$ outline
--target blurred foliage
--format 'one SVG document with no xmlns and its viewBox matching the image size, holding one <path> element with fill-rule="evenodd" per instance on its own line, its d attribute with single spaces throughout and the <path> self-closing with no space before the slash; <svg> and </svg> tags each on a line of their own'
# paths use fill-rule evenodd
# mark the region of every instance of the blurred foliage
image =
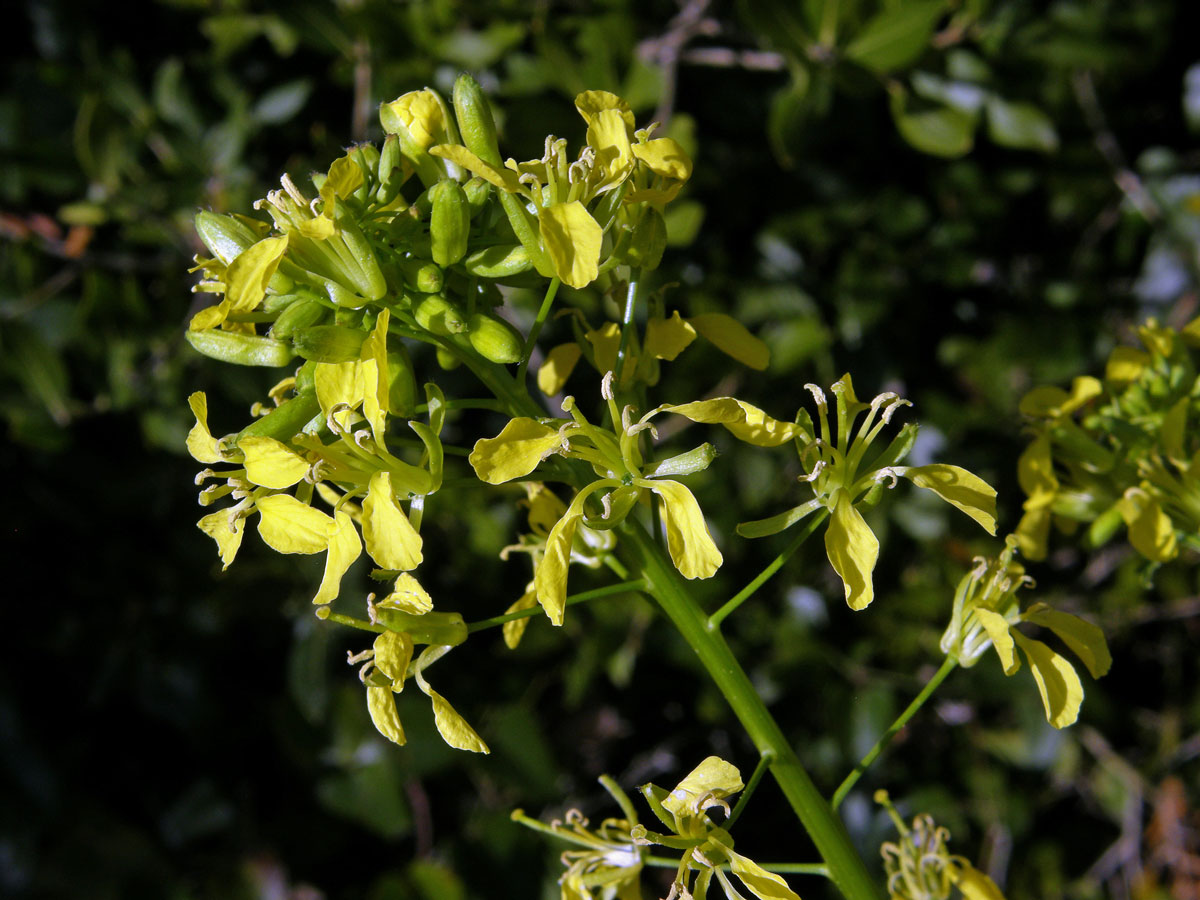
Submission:
<svg viewBox="0 0 1200 900">
<path fill-rule="evenodd" d="M 697 161 L 657 283 L 684 312 L 731 311 L 773 348 L 768 374 L 715 376 L 714 358 L 692 352 L 664 374 L 661 397 L 734 392 L 784 418 L 803 402 L 801 385 L 852 372 L 864 395 L 891 388 L 912 400 L 923 431 L 915 453 L 966 466 L 999 487 L 1003 531 L 1021 515 L 1016 461 L 1025 443 L 1017 402 L 1031 388 L 1094 373 L 1149 314 L 1178 329 L 1196 314 L 1200 258 L 1200 76 L 1184 3 L 997 0 L 654 2 L 370 0 L 241 3 L 170 0 L 113 6 L 29 0 L 12 8 L 0 109 L 0 404 L 9 495 L 3 507 L 17 624 L 5 630 L 0 702 L 0 893 L 13 897 L 367 897 L 373 900 L 555 895 L 556 854 L 507 819 L 515 805 L 547 818 L 570 806 L 601 815 L 609 802 L 594 777 L 608 771 L 624 785 L 674 781 L 710 752 L 751 768 L 751 750 L 684 644 L 640 601 L 608 599 L 580 609 L 559 632 L 536 621 L 515 653 L 490 631 L 471 640 L 476 665 L 448 671 L 445 686 L 495 749 L 491 758 L 463 760 L 436 739 L 424 708 L 401 709 L 411 741 L 399 751 L 373 733 L 345 647 L 306 612 L 317 570 L 250 549 L 223 575 L 194 524 L 189 463 L 181 458 L 188 388 L 204 386 L 217 410 L 244 409 L 267 388 L 266 377 L 205 363 L 184 344 L 195 211 L 246 209 L 282 173 L 322 168 L 352 140 L 377 139 L 376 106 L 424 83 L 445 91 L 463 67 L 499 98 L 507 146 L 536 153 L 547 130 L 579 137 L 570 98 L 585 87 L 619 91 L 640 114 L 663 117 Z M 1200 760 L 1199 609 L 1194 550 L 1163 566 L 1147 589 L 1138 555 L 1119 541 L 1090 554 L 1060 541 L 1045 563 L 1031 566 L 1041 597 L 1104 626 L 1116 663 L 1104 683 L 1088 682 L 1080 725 L 1059 734 L 1046 726 L 1036 694 L 990 665 L 955 674 L 841 808 L 852 833 L 872 860 L 891 827 L 869 796 L 885 784 L 906 819 L 924 811 L 952 830 L 956 847 L 1019 898 L 1185 898 L 1197 892 Z M 852 615 L 818 545 L 807 546 L 730 624 L 731 640 L 824 789 L 831 790 L 935 668 L 954 585 L 976 553 L 991 552 L 940 504 L 900 489 L 871 514 L 883 547 L 871 611 Z M 750 579 L 783 545 L 734 539 L 734 523 L 776 511 L 799 473 L 718 437 L 724 456 L 695 486 L 728 563 L 697 595 L 712 605 Z M 434 507 L 427 526 L 427 556 L 456 561 L 425 573 L 426 587 L 480 618 L 499 613 L 522 592 L 526 571 L 496 558 L 516 530 L 515 507 L 456 516 Z M 782 801 L 764 785 L 738 835 L 759 859 L 809 859 Z M 804 897 L 826 896 L 820 880 L 803 880 Z"/>
</svg>

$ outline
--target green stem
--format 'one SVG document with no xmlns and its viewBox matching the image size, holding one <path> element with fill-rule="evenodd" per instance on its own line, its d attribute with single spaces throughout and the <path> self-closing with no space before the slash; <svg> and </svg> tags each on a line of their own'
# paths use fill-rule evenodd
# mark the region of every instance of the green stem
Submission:
<svg viewBox="0 0 1200 900">
<path fill-rule="evenodd" d="M 772 872 L 783 874 L 802 874 L 829 877 L 829 871 L 826 865 L 818 863 L 758 863 L 762 868 Z M 680 865 L 678 858 L 651 855 L 644 858 L 643 863 L 648 866 L 668 868 L 676 868 Z M 727 872 L 730 868 L 727 863 L 719 867 Z"/>
<path fill-rule="evenodd" d="M 957 660 L 948 655 L 942 665 L 916 697 L 863 758 L 837 789 L 833 796 L 832 807 L 836 810 L 842 801 L 862 775 L 883 751 L 895 736 L 921 707 L 957 665 Z"/>
<path fill-rule="evenodd" d="M 643 591 L 647 587 L 644 579 L 623 582 L 568 596 L 564 603 L 568 606 L 618 594 Z M 536 615 L 542 612 L 540 606 L 508 613 L 467 624 L 468 633 L 472 633 L 512 621 Z"/>
<path fill-rule="evenodd" d="M 727 830 L 731 829 L 739 818 L 773 759 L 773 753 L 767 752 L 762 754 L 756 767 L 727 820 L 723 823 L 723 827 Z"/>
<path fill-rule="evenodd" d="M 709 617 L 707 627 L 711 630 L 717 630 L 722 621 L 758 590 L 767 580 L 773 576 L 827 517 L 827 511 L 823 510 L 812 517 L 808 523 L 799 531 L 788 546 L 757 576 L 732 598 Z"/>
<path fill-rule="evenodd" d="M 628 353 L 628 346 L 633 328 L 633 321 L 636 309 L 636 304 L 641 283 L 640 270 L 635 269 L 630 272 L 630 279 L 627 291 L 626 302 L 623 313 L 622 328 L 615 366 L 614 379 L 614 390 L 618 389 L 621 382 L 621 377 Z M 618 423 L 613 423 L 615 428 Z"/>
<path fill-rule="evenodd" d="M 639 524 L 629 520 L 623 530 L 625 550 L 636 554 L 650 591 L 700 660 L 761 754 L 774 754 L 769 769 L 829 869 L 830 876 L 846 900 L 881 900 L 881 891 L 855 849 L 843 824 L 815 787 L 792 746 L 764 704 L 755 687 L 719 632 L 708 629 L 708 619 L 691 597 L 686 585 L 659 547 Z"/>
<path fill-rule="evenodd" d="M 345 615 L 332 612 L 327 606 L 321 606 L 314 612 L 319 619 L 333 622 L 361 630 L 379 634 L 385 633 L 387 629 L 381 625 L 377 625 L 368 621 Z"/>
<path fill-rule="evenodd" d="M 543 300 L 522 351 L 522 357 L 516 377 L 517 384 L 523 385 L 531 355 L 550 310 L 561 282 L 558 277 L 554 277 L 550 282 Z"/>
</svg>

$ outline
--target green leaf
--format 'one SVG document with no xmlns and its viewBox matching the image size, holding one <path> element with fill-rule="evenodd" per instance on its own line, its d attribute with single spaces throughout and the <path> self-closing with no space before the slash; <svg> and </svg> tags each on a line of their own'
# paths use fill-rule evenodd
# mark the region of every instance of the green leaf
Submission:
<svg viewBox="0 0 1200 900">
<path fill-rule="evenodd" d="M 893 117 L 901 137 L 914 148 L 928 154 L 946 158 L 959 157 L 969 152 L 973 145 L 976 120 L 974 116 L 957 109 L 942 107 L 910 114 L 906 110 L 902 97 L 898 102 L 894 99 L 892 105 Z"/>
<path fill-rule="evenodd" d="M 882 11 L 867 21 L 863 28 L 843 52 L 846 58 L 874 71 L 882 73 L 902 68 L 914 62 L 928 46 L 935 26 L 945 11 L 945 0 L 906 0 Z"/>
<path fill-rule="evenodd" d="M 997 144 L 1016 149 L 1027 149 L 1050 153 L 1058 150 L 1059 140 L 1052 121 L 1042 110 L 1032 104 L 1020 102 L 1011 103 L 993 95 L 988 101 L 986 107 L 989 137 Z"/>
</svg>

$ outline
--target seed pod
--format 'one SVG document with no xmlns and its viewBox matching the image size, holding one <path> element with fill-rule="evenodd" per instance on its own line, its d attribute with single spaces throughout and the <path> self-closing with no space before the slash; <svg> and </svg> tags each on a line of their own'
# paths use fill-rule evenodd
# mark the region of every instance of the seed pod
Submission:
<svg viewBox="0 0 1200 900">
<path fill-rule="evenodd" d="M 202 354 L 219 361 L 240 365 L 276 367 L 286 365 L 294 356 L 292 347 L 284 342 L 261 336 L 215 329 L 198 331 L 187 331 L 185 337 L 191 346 Z"/>
<path fill-rule="evenodd" d="M 296 300 L 286 307 L 275 321 L 271 328 L 271 336 L 280 340 L 288 340 L 297 329 L 306 328 L 319 324 L 326 314 L 327 308 L 316 301 L 301 298 Z"/>
<path fill-rule="evenodd" d="M 380 156 L 377 172 L 378 181 L 380 185 L 377 192 L 377 198 L 381 204 L 388 204 L 398 196 L 404 179 L 403 162 L 398 139 L 395 135 L 390 134 L 385 139 L 383 149 Z"/>
<path fill-rule="evenodd" d="M 426 297 L 414 308 L 413 313 L 418 324 L 427 331 L 443 336 L 460 333 L 467 330 L 466 318 L 458 307 L 441 294 L 433 294 Z"/>
<path fill-rule="evenodd" d="M 431 189 L 432 205 L 430 221 L 431 250 L 433 261 L 445 267 L 457 263 L 466 254 L 470 223 L 470 210 L 465 193 L 457 181 L 445 180 L 440 182 Z"/>
<path fill-rule="evenodd" d="M 462 265 L 470 274 L 485 278 L 493 279 L 509 277 L 528 271 L 533 266 L 525 247 L 518 243 L 497 245 L 472 252 L 462 260 Z"/>
<path fill-rule="evenodd" d="M 502 166 L 494 120 L 487 100 L 478 82 L 467 73 L 463 73 L 456 80 L 453 91 L 453 103 L 463 144 L 480 159 L 497 167 Z"/>
<path fill-rule="evenodd" d="M 411 257 L 399 260 L 398 265 L 406 286 L 421 293 L 436 293 L 442 290 L 445 280 L 444 273 L 441 267 L 432 261 L 415 257 Z"/>
<path fill-rule="evenodd" d="M 320 407 L 314 388 L 300 392 L 248 426 L 236 435 L 233 441 L 235 445 L 244 437 L 259 436 L 271 437 L 281 441 L 285 441 L 297 434 L 320 412 Z"/>
<path fill-rule="evenodd" d="M 368 334 L 361 330 L 338 325 L 317 325 L 311 327 L 295 330 L 292 336 L 292 344 L 296 352 L 305 359 L 327 363 L 339 363 L 356 359 L 360 356 L 362 344 Z"/>
<path fill-rule="evenodd" d="M 519 332 L 509 323 L 501 318 L 478 312 L 469 318 L 467 333 L 472 348 L 487 360 L 504 365 L 521 361 L 524 342 Z"/>
</svg>

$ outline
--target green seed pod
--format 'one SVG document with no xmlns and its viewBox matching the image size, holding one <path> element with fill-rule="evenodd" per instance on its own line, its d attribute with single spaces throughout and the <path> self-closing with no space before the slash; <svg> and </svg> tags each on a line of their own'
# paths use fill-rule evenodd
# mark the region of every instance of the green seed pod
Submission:
<svg viewBox="0 0 1200 900">
<path fill-rule="evenodd" d="M 415 614 L 377 604 L 373 609 L 380 623 L 390 630 L 409 634 L 416 644 L 426 643 L 436 645 L 457 646 L 467 640 L 468 630 L 461 614 L 456 612 L 439 612 L 433 611 L 422 614 Z"/>
<path fill-rule="evenodd" d="M 498 167 L 502 165 L 494 120 L 487 100 L 478 82 L 467 73 L 463 73 L 456 80 L 453 91 L 453 103 L 463 143 L 471 152 L 484 161 Z"/>
<path fill-rule="evenodd" d="M 485 208 L 491 192 L 491 184 L 479 176 L 474 176 L 463 185 L 463 191 L 466 196 L 472 218 L 479 214 Z"/>
<path fill-rule="evenodd" d="M 497 245 L 472 252 L 462 260 L 462 266 L 472 275 L 492 279 L 510 277 L 530 270 L 533 266 L 526 248 L 519 243 Z"/>
<path fill-rule="evenodd" d="M 467 328 L 466 318 L 458 307 L 441 294 L 433 294 L 424 298 L 413 310 L 414 317 L 420 326 L 431 333 L 445 336 L 465 332 Z"/>
<path fill-rule="evenodd" d="M 1088 545 L 1093 548 L 1098 548 L 1110 541 L 1125 523 L 1118 506 L 1114 504 L 1091 523 L 1087 533 Z"/>
<path fill-rule="evenodd" d="M 288 340 L 297 329 L 306 328 L 320 324 L 327 311 L 327 307 L 315 301 L 307 299 L 298 299 L 287 307 L 283 311 L 275 321 L 271 329 L 271 336 L 280 340 Z"/>
<path fill-rule="evenodd" d="M 439 347 L 436 352 L 437 361 L 440 367 L 446 371 L 450 371 L 461 365 L 461 361 L 456 355 L 443 348 Z"/>
<path fill-rule="evenodd" d="M 361 330 L 338 325 L 317 325 L 311 327 L 294 330 L 292 337 L 292 344 L 296 352 L 305 359 L 326 363 L 341 363 L 359 358 L 363 342 L 368 334 Z"/>
<path fill-rule="evenodd" d="M 401 343 L 397 349 L 390 349 L 387 356 L 390 376 L 389 391 L 389 406 L 394 414 L 404 417 L 411 417 L 417 402 L 417 383 L 411 359 L 407 349 Z"/>
<path fill-rule="evenodd" d="M 281 441 L 285 441 L 297 434 L 320 412 L 320 407 L 314 388 L 306 391 L 302 391 L 239 432 L 234 439 L 235 446 L 242 438 L 253 436 L 271 437 Z"/>
<path fill-rule="evenodd" d="M 467 332 L 470 343 L 473 349 L 486 359 L 496 363 L 505 364 L 516 363 L 521 360 L 524 342 L 519 332 L 508 322 L 500 318 L 482 313 L 476 313 L 469 319 Z"/>
<path fill-rule="evenodd" d="M 266 337 L 216 329 L 185 332 L 185 337 L 191 346 L 203 355 L 224 362 L 241 365 L 275 367 L 287 365 L 295 355 L 290 344 Z"/>
<path fill-rule="evenodd" d="M 421 293 L 436 293 L 442 290 L 445 280 L 444 271 L 440 266 L 431 261 L 415 257 L 410 257 L 398 261 L 398 266 L 406 286 Z"/>
<path fill-rule="evenodd" d="M 470 210 L 465 193 L 457 181 L 445 180 L 440 182 L 431 189 L 432 207 L 430 221 L 431 250 L 433 261 L 445 267 L 457 263 L 466 254 L 470 223 Z"/>
</svg>

